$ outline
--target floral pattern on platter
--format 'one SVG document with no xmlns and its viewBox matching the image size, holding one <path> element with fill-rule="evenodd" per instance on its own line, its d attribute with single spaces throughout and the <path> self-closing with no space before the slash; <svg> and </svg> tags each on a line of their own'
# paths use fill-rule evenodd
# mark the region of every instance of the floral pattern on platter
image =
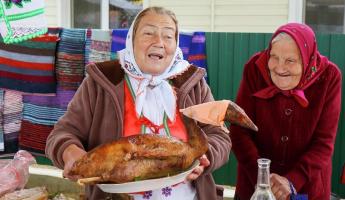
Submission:
<svg viewBox="0 0 345 200">
<path fill-rule="evenodd" d="M 172 189 L 171 187 L 164 187 L 166 188 L 162 188 L 162 195 L 165 195 L 167 197 L 171 195 Z"/>
<path fill-rule="evenodd" d="M 172 191 L 172 187 L 164 187 L 166 188 L 162 188 L 161 191 L 162 196 L 168 197 L 171 196 Z M 144 192 L 144 193 L 142 198 L 145 199 L 151 199 L 153 195 L 153 191 L 148 191 Z"/>
<path fill-rule="evenodd" d="M 152 196 L 152 191 L 146 191 L 145 193 L 144 191 L 143 198 L 144 199 L 150 199 Z"/>
<path fill-rule="evenodd" d="M 20 8 L 23 8 L 23 2 L 31 2 L 31 0 L 4 0 L 5 5 L 6 9 L 10 9 L 11 8 L 13 4 Z"/>
</svg>

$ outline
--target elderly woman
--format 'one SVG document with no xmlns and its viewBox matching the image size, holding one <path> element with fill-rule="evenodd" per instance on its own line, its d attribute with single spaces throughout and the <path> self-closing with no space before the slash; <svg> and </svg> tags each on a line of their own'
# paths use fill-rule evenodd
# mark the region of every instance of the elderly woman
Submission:
<svg viewBox="0 0 345 200">
<path fill-rule="evenodd" d="M 182 53 L 178 45 L 178 27 L 176 17 L 172 12 L 160 7 L 150 7 L 139 13 L 128 32 L 125 49 L 119 52 L 119 60 L 107 62 L 92 64 L 87 67 L 88 76 L 83 82 L 69 105 L 67 112 L 59 121 L 49 136 L 47 142 L 46 153 L 56 166 L 64 169 L 64 175 L 68 176 L 69 171 L 74 162 L 88 151 L 101 144 L 133 134 L 153 134 L 170 135 L 184 140 L 187 136 L 180 131 L 183 125 L 178 109 L 213 100 L 211 92 L 204 79 L 205 71 L 201 68 L 192 65 L 183 59 Z M 131 194 L 129 198 L 138 199 L 197 199 L 202 200 L 221 199 L 222 192 L 217 189 L 211 174 L 215 170 L 227 162 L 231 146 L 230 138 L 221 128 L 210 125 L 200 124 L 201 128 L 207 136 L 209 144 L 209 151 L 200 158 L 200 165 L 187 177 L 188 181 L 184 183 L 152 191 L 147 191 L 140 194 Z M 88 199 L 120 199 L 119 195 L 102 193 L 96 186 L 88 186 L 86 192 Z M 76 177 L 67 177 L 73 179 Z"/>
<path fill-rule="evenodd" d="M 306 25 L 295 23 L 290 23 L 280 27 L 274 34 L 267 49 L 254 55 L 245 66 L 242 79 L 236 101 L 246 112 L 258 127 L 258 133 L 233 125 L 231 137 L 233 145 L 233 150 L 238 161 L 238 169 L 236 191 L 236 199 L 249 200 L 254 191 L 257 177 L 257 159 L 263 157 L 271 160 L 271 170 L 270 181 L 272 191 L 277 199 L 282 200 L 288 199 L 293 189 L 302 194 L 307 194 L 309 200 L 329 199 L 331 187 L 332 156 L 340 112 L 341 92 L 341 74 L 338 67 L 318 52 L 314 32 Z"/>
</svg>

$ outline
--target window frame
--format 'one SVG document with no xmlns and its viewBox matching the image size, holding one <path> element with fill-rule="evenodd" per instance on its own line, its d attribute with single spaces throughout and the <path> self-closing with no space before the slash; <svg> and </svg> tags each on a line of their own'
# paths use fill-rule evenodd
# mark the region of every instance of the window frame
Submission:
<svg viewBox="0 0 345 200">
<path fill-rule="evenodd" d="M 73 1 L 76 1 L 74 0 L 55 0 L 57 1 L 58 13 L 58 26 L 68 28 L 74 28 L 72 27 L 73 15 Z M 109 8 L 110 0 L 101 0 L 100 5 L 101 10 L 100 13 L 101 13 L 100 18 L 100 28 L 104 30 L 108 30 L 109 28 Z M 143 8 L 147 8 L 149 4 L 149 0 L 143 0 Z"/>
<path fill-rule="evenodd" d="M 306 0 L 301 0 L 300 3 L 301 4 L 303 5 L 295 5 L 297 1 L 297 4 L 299 0 L 289 0 L 289 4 L 291 3 L 290 2 L 295 6 L 290 7 L 290 4 L 289 6 L 289 20 L 290 18 L 290 12 L 292 15 L 295 14 L 293 10 L 293 9 L 298 10 L 298 12 L 297 14 L 301 15 L 303 20 L 302 19 L 301 23 L 305 23 L 306 7 Z M 344 34 L 345 32 L 345 7 L 344 5 L 344 9 L 343 24 L 343 32 L 340 34 Z"/>
<path fill-rule="evenodd" d="M 57 15 L 58 19 L 57 22 L 59 27 L 71 28 L 72 16 L 72 10 L 73 12 L 72 5 L 72 1 L 70 0 L 55 0 L 57 1 L 58 17 Z"/>
<path fill-rule="evenodd" d="M 304 9 L 305 4 L 305 0 L 289 0 L 288 4 L 288 22 L 293 22 L 304 23 L 305 21 L 304 17 L 305 11 L 305 7 Z"/>
</svg>

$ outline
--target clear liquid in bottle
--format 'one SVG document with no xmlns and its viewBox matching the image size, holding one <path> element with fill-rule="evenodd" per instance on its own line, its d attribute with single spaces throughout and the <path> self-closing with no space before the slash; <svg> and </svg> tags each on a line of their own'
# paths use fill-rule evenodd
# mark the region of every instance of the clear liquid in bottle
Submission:
<svg viewBox="0 0 345 200">
<path fill-rule="evenodd" d="M 269 167 L 270 169 L 270 161 L 269 159 L 261 158 L 262 159 L 258 159 L 258 176 L 257 183 L 255 191 L 250 200 L 276 200 L 272 192 L 270 187 L 270 183 L 269 178 L 270 172 Z"/>
</svg>

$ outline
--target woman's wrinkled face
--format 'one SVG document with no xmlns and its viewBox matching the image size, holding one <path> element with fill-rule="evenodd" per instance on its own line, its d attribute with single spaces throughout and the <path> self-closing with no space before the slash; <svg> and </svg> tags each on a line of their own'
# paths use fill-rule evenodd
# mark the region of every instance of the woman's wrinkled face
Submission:
<svg viewBox="0 0 345 200">
<path fill-rule="evenodd" d="M 176 31 L 176 26 L 174 22 L 170 16 L 158 14 L 154 12 L 149 12 L 145 15 L 144 15 L 138 25 L 135 35 L 133 44 L 134 52 L 134 56 L 137 64 L 143 73 L 158 75 L 164 72 L 169 66 L 174 56 L 175 51 L 177 43 L 175 35 Z"/>
<path fill-rule="evenodd" d="M 302 62 L 299 49 L 294 40 L 285 38 L 277 41 L 272 44 L 268 66 L 270 73 L 271 78 L 273 82 L 279 89 L 284 90 L 289 90 L 294 88 L 298 85 L 300 81 L 302 76 L 303 70 Z"/>
</svg>

